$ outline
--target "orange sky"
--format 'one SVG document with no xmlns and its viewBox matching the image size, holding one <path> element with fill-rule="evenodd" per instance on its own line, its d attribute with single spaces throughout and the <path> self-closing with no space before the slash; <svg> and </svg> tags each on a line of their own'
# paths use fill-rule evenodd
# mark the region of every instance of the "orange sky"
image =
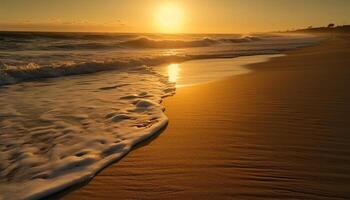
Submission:
<svg viewBox="0 0 350 200">
<path fill-rule="evenodd" d="M 323 26 L 331 22 L 338 24 L 350 24 L 350 0 L 168 0 L 69 0 L 0 0 L 0 30 L 68 31 L 139 32 L 169 32 L 192 33 L 228 33 L 259 32 L 277 30 L 283 30 L 304 27 L 311 25 L 316 26 Z"/>
</svg>

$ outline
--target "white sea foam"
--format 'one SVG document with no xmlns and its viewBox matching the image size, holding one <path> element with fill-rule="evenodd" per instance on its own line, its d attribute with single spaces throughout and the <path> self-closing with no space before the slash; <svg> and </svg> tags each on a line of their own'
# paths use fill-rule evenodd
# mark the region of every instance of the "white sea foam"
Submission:
<svg viewBox="0 0 350 200">
<path fill-rule="evenodd" d="M 163 113 L 163 108 L 160 104 L 163 97 L 174 93 L 174 85 L 168 82 L 166 77 L 160 75 L 145 67 L 140 67 L 131 71 L 115 71 L 111 73 L 107 73 L 41 82 L 26 83 L 1 89 L 0 106 L 0 125 L 1 129 L 0 140 L 0 199 L 36 199 L 60 190 L 75 183 L 87 180 L 106 165 L 120 158 L 132 149 L 134 145 L 153 135 L 167 124 L 168 119 Z"/>
</svg>

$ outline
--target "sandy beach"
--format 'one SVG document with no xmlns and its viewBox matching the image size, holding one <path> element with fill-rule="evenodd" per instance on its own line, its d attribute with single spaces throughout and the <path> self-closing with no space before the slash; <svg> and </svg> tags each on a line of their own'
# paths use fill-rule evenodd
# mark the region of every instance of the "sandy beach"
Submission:
<svg viewBox="0 0 350 200">
<path fill-rule="evenodd" d="M 120 161 L 106 168 L 88 183 L 62 195 L 52 198 L 71 199 L 346 199 L 350 198 L 349 184 L 350 178 L 350 156 L 349 116 L 350 106 L 349 102 L 350 70 L 350 43 L 349 36 L 340 36 L 331 38 L 316 46 L 287 52 L 287 56 L 275 58 L 268 62 L 248 66 L 254 72 L 210 83 L 177 89 L 176 96 L 166 98 L 163 103 L 170 121 L 166 129 L 156 137 L 135 149 Z"/>
</svg>

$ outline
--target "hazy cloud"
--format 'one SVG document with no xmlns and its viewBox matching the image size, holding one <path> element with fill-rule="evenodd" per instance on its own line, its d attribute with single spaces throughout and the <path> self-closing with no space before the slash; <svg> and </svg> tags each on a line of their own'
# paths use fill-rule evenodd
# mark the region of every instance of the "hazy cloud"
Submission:
<svg viewBox="0 0 350 200">
<path fill-rule="evenodd" d="M 44 21 L 36 22 L 31 21 L 33 20 L 27 19 L 16 22 L 0 22 L 0 30 L 13 31 L 59 31 L 65 32 L 76 31 L 92 31 L 111 32 L 115 31 L 117 32 L 121 32 L 129 30 L 131 26 L 119 19 L 112 21 L 103 23 L 99 23 L 91 22 L 84 20 L 64 21 L 57 17 L 53 17 L 55 18 L 50 18 Z"/>
</svg>

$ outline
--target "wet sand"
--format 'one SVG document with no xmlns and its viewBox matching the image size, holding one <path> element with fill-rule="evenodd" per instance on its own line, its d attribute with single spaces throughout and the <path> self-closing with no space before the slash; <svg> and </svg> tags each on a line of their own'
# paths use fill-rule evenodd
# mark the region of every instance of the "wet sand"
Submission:
<svg viewBox="0 0 350 200">
<path fill-rule="evenodd" d="M 275 58 L 268 62 L 249 66 L 253 73 L 232 77 L 212 83 L 178 89 L 175 96 L 165 99 L 164 103 L 170 122 L 167 129 L 149 143 L 133 151 L 120 161 L 104 170 L 86 185 L 67 194 L 61 199 L 221 199 L 350 199 L 350 169 L 350 92 L 350 40 L 348 36 L 329 39 L 320 45 L 289 52 L 287 56 Z"/>
</svg>

